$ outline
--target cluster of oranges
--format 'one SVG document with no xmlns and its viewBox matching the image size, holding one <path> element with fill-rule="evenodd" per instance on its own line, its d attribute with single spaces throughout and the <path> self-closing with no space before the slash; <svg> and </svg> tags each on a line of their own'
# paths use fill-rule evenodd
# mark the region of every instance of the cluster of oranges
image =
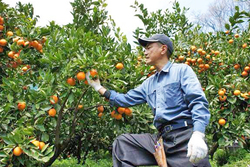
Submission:
<svg viewBox="0 0 250 167">
<path fill-rule="evenodd" d="M 111 113 L 111 117 L 117 120 L 121 120 L 123 116 L 123 114 L 127 115 L 128 116 L 132 116 L 132 110 L 130 108 L 118 107 L 117 110 L 113 110 Z"/>
<path fill-rule="evenodd" d="M 46 144 L 43 142 L 38 141 L 38 140 L 35 139 L 31 141 L 31 143 L 41 150 L 43 149 L 43 148 Z M 13 149 L 13 154 L 16 156 L 20 156 L 25 152 L 18 146 Z"/>
<path fill-rule="evenodd" d="M 87 80 L 85 80 L 86 77 L 85 72 L 81 72 L 83 71 L 79 72 L 76 74 L 77 81 L 78 80 L 79 81 L 84 81 L 84 82 L 87 86 L 88 84 Z M 77 85 L 76 84 L 76 79 L 73 77 L 71 77 L 67 79 L 67 83 L 71 86 Z M 98 73 L 96 69 L 91 69 L 90 71 L 90 75 L 92 78 L 96 78 L 98 75 Z"/>
<path fill-rule="evenodd" d="M 51 97 L 50 95 L 50 102 L 52 105 L 57 104 L 59 99 L 58 98 L 56 95 L 52 95 Z M 48 110 L 48 115 L 52 117 L 55 117 L 56 113 L 57 113 L 55 108 L 52 108 Z"/>
</svg>

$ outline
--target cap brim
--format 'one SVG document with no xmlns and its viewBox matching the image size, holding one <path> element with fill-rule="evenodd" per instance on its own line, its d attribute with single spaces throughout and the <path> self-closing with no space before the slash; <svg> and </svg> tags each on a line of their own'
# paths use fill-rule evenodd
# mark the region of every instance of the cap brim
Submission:
<svg viewBox="0 0 250 167">
<path fill-rule="evenodd" d="M 139 38 L 138 41 L 141 46 L 146 47 L 148 43 L 158 42 L 158 40 L 150 39 L 145 39 Z"/>
</svg>

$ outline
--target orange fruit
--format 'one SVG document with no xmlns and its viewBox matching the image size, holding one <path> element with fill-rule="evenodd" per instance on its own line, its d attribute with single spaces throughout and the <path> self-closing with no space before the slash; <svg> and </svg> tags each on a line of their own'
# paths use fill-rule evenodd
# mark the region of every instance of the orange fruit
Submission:
<svg viewBox="0 0 250 167">
<path fill-rule="evenodd" d="M 78 105 L 78 110 L 83 108 L 83 105 Z"/>
<path fill-rule="evenodd" d="M 196 51 L 200 54 L 202 54 L 203 49 L 200 48 Z"/>
<path fill-rule="evenodd" d="M 210 59 L 212 57 L 209 55 L 210 54 L 206 55 L 206 59 Z"/>
<path fill-rule="evenodd" d="M 191 46 L 191 49 L 193 52 L 196 51 L 197 47 L 196 49 L 196 46 Z"/>
<path fill-rule="evenodd" d="M 25 41 L 21 39 L 20 39 L 17 41 L 17 45 L 20 45 L 18 46 L 23 45 L 24 47 Z"/>
<path fill-rule="evenodd" d="M 50 102 L 51 104 L 55 104 L 58 103 L 58 97 L 56 95 L 52 95 L 51 97 L 50 95 Z"/>
<path fill-rule="evenodd" d="M 0 48 L 0 53 L 2 53 L 4 49 L 1 47 Z"/>
<path fill-rule="evenodd" d="M 117 63 L 115 67 L 119 70 L 120 70 L 124 68 L 124 65 L 121 63 Z"/>
<path fill-rule="evenodd" d="M 0 25 L 3 25 L 4 23 L 4 18 L 0 16 Z"/>
<path fill-rule="evenodd" d="M 97 108 L 98 112 L 103 112 L 104 111 L 104 107 L 102 106 L 98 106 Z"/>
<path fill-rule="evenodd" d="M 100 118 L 103 116 L 103 112 L 100 112 L 98 115 L 99 119 Z"/>
<path fill-rule="evenodd" d="M 125 112 L 124 113 L 128 116 L 130 116 L 132 114 L 132 110 L 128 108 L 125 108 Z"/>
<path fill-rule="evenodd" d="M 42 44 L 38 43 L 36 47 L 35 47 L 38 51 L 42 50 L 43 47 Z"/>
<path fill-rule="evenodd" d="M 22 67 L 22 71 L 25 72 L 28 70 L 27 66 L 23 66 L 25 67 Z"/>
<path fill-rule="evenodd" d="M 228 42 L 230 43 L 228 44 L 231 44 L 235 41 L 232 39 L 231 38 Z"/>
<path fill-rule="evenodd" d="M 219 100 L 222 102 L 226 101 L 227 97 L 226 95 L 222 96 L 219 96 Z"/>
<path fill-rule="evenodd" d="M 216 55 L 220 54 L 220 51 L 215 51 L 214 54 Z"/>
<path fill-rule="evenodd" d="M 206 70 L 209 69 L 210 65 L 209 67 L 209 64 L 205 64 L 204 67 Z"/>
<path fill-rule="evenodd" d="M 53 108 L 51 108 L 48 112 L 49 116 L 54 117 L 56 114 L 56 110 Z"/>
<path fill-rule="evenodd" d="M 17 106 L 19 108 L 17 109 L 21 111 L 25 109 L 26 105 L 26 103 L 24 102 L 19 102 Z"/>
<path fill-rule="evenodd" d="M 44 36 L 43 35 L 41 42 L 44 43 L 46 42 L 47 38 Z"/>
<path fill-rule="evenodd" d="M 240 95 L 241 91 L 240 90 L 236 90 L 232 93 L 236 96 Z"/>
<path fill-rule="evenodd" d="M 244 69 L 244 71 L 249 72 L 250 71 L 250 67 L 248 66 L 247 65 Z"/>
<path fill-rule="evenodd" d="M 13 154 L 16 156 L 20 156 L 23 152 L 21 148 L 17 146 L 17 148 L 16 146 L 13 150 Z"/>
<path fill-rule="evenodd" d="M 243 50 L 244 49 L 247 47 L 247 43 L 244 43 L 242 46 Z"/>
<path fill-rule="evenodd" d="M 110 113 L 112 118 L 116 117 L 115 116 L 115 110 L 114 110 Z"/>
<path fill-rule="evenodd" d="M 78 72 L 76 76 L 78 80 L 84 80 L 85 78 L 85 73 L 83 72 Z"/>
<path fill-rule="evenodd" d="M 8 31 L 8 32 L 5 34 L 9 37 L 14 35 L 12 31 Z"/>
<path fill-rule="evenodd" d="M 183 56 L 179 56 L 178 59 L 180 61 L 184 61 L 185 57 Z"/>
<path fill-rule="evenodd" d="M 203 59 L 202 58 L 198 58 L 197 61 L 200 65 L 201 64 L 203 63 Z"/>
<path fill-rule="evenodd" d="M 42 150 L 42 149 L 46 144 L 43 142 L 39 142 L 39 149 Z"/>
<path fill-rule="evenodd" d="M 187 58 L 186 60 L 187 62 L 191 62 L 191 58 Z"/>
<path fill-rule="evenodd" d="M 3 39 L 0 39 L 0 46 L 6 46 L 7 44 L 7 40 Z"/>
<path fill-rule="evenodd" d="M 68 78 L 67 81 L 68 84 L 72 86 L 73 86 L 77 83 L 76 82 L 74 78 Z"/>
<path fill-rule="evenodd" d="M 201 55 L 206 55 L 206 51 L 202 50 Z"/>
<path fill-rule="evenodd" d="M 239 37 L 239 34 L 235 34 L 234 37 L 237 38 Z"/>
<path fill-rule="evenodd" d="M 121 114 L 123 114 L 125 112 L 125 108 L 123 107 L 118 107 L 117 111 Z"/>
<path fill-rule="evenodd" d="M 35 145 L 37 147 L 39 147 L 40 142 L 37 140 L 32 140 L 31 143 Z"/>
<path fill-rule="evenodd" d="M 218 93 L 221 97 L 222 96 L 226 93 L 222 90 L 219 90 Z"/>
<path fill-rule="evenodd" d="M 1 32 L 4 28 L 4 26 L 2 25 L 0 25 L 0 30 Z"/>
<path fill-rule="evenodd" d="M 239 64 L 235 64 L 234 67 L 234 69 L 238 70 L 240 67 L 240 65 Z"/>
<path fill-rule="evenodd" d="M 98 75 L 98 73 L 96 69 L 92 69 L 90 70 L 90 74 L 93 78 L 94 77 Z"/>
<path fill-rule="evenodd" d="M 115 119 L 120 120 L 122 119 L 122 115 L 120 114 L 115 114 L 114 117 Z"/>
<path fill-rule="evenodd" d="M 151 71 L 155 70 L 155 66 L 151 66 L 149 70 Z"/>
<path fill-rule="evenodd" d="M 83 82 L 87 85 L 88 85 L 88 81 L 86 80 Z"/>
<path fill-rule="evenodd" d="M 247 92 L 243 93 L 240 94 L 242 98 L 243 96 L 246 100 L 249 99 L 249 96 Z"/>
<path fill-rule="evenodd" d="M 228 34 L 229 34 L 229 30 L 226 30 L 225 33 Z"/>
<path fill-rule="evenodd" d="M 244 77 L 247 77 L 248 76 L 248 72 L 246 71 L 244 71 L 240 74 Z"/>
<path fill-rule="evenodd" d="M 224 118 L 220 118 L 218 122 L 221 126 L 224 126 L 226 124 L 226 120 Z"/>
</svg>

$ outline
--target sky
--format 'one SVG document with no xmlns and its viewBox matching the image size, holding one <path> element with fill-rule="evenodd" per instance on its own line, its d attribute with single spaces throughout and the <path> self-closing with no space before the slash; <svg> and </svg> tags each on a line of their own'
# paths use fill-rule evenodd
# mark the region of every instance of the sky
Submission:
<svg viewBox="0 0 250 167">
<path fill-rule="evenodd" d="M 41 1 L 35 0 L 2 0 L 3 2 L 8 4 L 12 7 L 15 7 L 16 3 L 20 1 L 20 2 L 25 3 L 31 3 L 34 7 L 34 11 L 35 15 L 39 15 L 40 17 L 37 24 L 39 26 L 44 26 L 49 25 L 49 22 L 53 20 L 60 25 L 64 25 L 72 22 L 73 18 L 70 12 L 72 11 L 70 2 L 72 2 L 75 0 L 39 0 Z M 106 0 L 108 13 L 114 20 L 117 26 L 121 28 L 121 32 L 123 32 L 127 37 L 129 42 L 133 42 L 133 31 L 138 27 L 143 27 L 142 23 L 135 15 L 135 10 L 129 6 L 133 5 L 135 0 Z M 193 19 L 194 13 L 202 13 L 207 11 L 209 5 L 215 0 L 178 0 L 182 8 L 184 6 L 190 9 L 187 15 L 190 21 Z M 174 0 L 136 0 L 140 3 L 143 3 L 150 13 L 159 9 L 163 9 L 164 10 L 168 8 L 170 10 L 172 9 L 172 5 Z"/>
</svg>

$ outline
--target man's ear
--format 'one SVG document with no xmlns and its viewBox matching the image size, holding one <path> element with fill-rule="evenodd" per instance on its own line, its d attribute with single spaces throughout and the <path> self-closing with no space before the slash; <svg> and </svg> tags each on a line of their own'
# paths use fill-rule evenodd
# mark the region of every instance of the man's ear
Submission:
<svg viewBox="0 0 250 167">
<path fill-rule="evenodd" d="M 162 49 L 161 53 L 162 55 L 167 54 L 167 52 L 168 48 L 167 45 L 162 45 L 161 49 Z"/>
</svg>

